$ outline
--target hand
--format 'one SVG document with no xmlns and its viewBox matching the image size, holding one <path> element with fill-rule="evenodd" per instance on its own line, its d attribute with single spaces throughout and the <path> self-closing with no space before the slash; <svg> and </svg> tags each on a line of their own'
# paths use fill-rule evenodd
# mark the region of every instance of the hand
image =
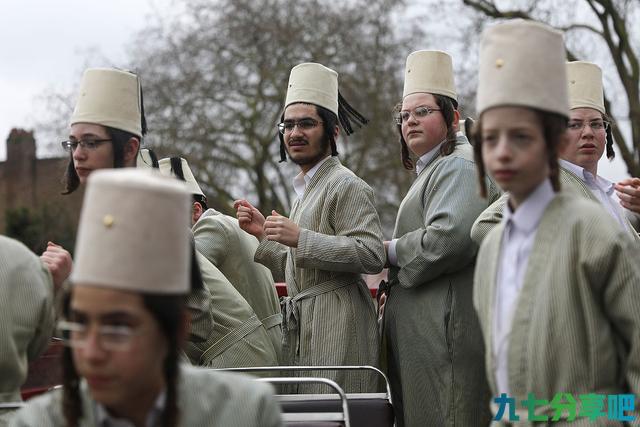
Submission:
<svg viewBox="0 0 640 427">
<path fill-rule="evenodd" d="M 234 201 L 234 209 L 236 209 L 239 226 L 246 232 L 256 237 L 260 241 L 264 240 L 265 237 L 264 232 L 264 227 L 265 219 L 261 212 L 247 201 L 243 199 Z"/>
<path fill-rule="evenodd" d="M 44 264 L 49 270 L 53 279 L 55 290 L 58 290 L 70 274 L 73 266 L 73 262 L 70 253 L 62 247 L 52 242 L 48 242 L 47 248 L 40 258 Z"/>
<path fill-rule="evenodd" d="M 278 242 L 287 246 L 294 248 L 298 246 L 298 242 L 300 231 L 300 229 L 297 224 L 288 218 L 279 214 L 274 209 L 271 215 L 267 217 L 264 223 L 264 232 L 267 239 Z"/>
<path fill-rule="evenodd" d="M 634 212 L 640 214 L 640 178 L 630 178 L 622 180 L 615 185 L 615 189 L 620 200 L 620 204 L 625 208 Z"/>
</svg>

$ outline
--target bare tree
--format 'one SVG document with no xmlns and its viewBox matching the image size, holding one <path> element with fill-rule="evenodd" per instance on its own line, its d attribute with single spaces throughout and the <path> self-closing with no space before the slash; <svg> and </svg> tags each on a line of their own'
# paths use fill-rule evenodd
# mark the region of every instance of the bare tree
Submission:
<svg viewBox="0 0 640 427">
<path fill-rule="evenodd" d="M 463 0 L 463 4 L 476 11 L 479 21 L 483 23 L 492 20 L 511 18 L 533 19 L 546 23 L 566 32 L 567 38 L 567 55 L 569 60 L 585 59 L 586 54 L 591 57 L 606 53 L 600 60 L 612 63 L 611 69 L 615 70 L 621 90 L 613 88 L 605 93 L 605 107 L 611 112 L 618 122 L 628 122 L 631 132 L 631 140 L 627 141 L 619 126 L 614 126 L 612 130 L 619 152 L 632 176 L 640 176 L 640 33 L 638 25 L 634 24 L 640 17 L 640 2 L 631 0 L 575 0 L 563 2 L 553 1 L 521 1 L 501 2 L 494 0 Z"/>
<path fill-rule="evenodd" d="M 388 229 L 392 222 L 398 205 L 412 178 L 400 166 L 397 139 L 392 123 L 391 109 L 401 96 L 404 61 L 417 34 L 413 30 L 400 37 L 394 27 L 394 19 L 404 6 L 402 2 L 387 0 L 360 0 L 338 3 L 315 0 L 192 0 L 184 2 L 184 10 L 172 19 L 151 26 L 138 35 L 132 55 L 132 67 L 142 75 L 147 118 L 151 132 L 147 142 L 163 155 L 184 155 L 204 186 L 213 206 L 228 213 L 233 198 L 248 196 L 264 210 L 278 209 L 286 213 L 291 205 L 291 178 L 298 171 L 290 164 L 281 164 L 275 124 L 280 120 L 290 68 L 299 63 L 311 61 L 323 63 L 339 72 L 341 91 L 351 104 L 371 120 L 370 124 L 347 139 L 342 138 L 338 146 L 342 161 L 376 188 L 381 214 Z"/>
</svg>

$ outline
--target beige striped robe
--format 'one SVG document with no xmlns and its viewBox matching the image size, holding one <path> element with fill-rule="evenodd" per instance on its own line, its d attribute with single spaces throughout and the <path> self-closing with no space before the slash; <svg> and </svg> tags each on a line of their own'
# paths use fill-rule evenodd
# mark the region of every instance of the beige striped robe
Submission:
<svg viewBox="0 0 640 427">
<path fill-rule="evenodd" d="M 475 165 L 471 146 L 464 137 L 459 137 L 454 152 L 448 156 L 436 155 L 416 179 L 400 206 L 393 238 L 398 238 L 396 250 L 399 267 L 392 267 L 389 274 L 391 289 L 385 308 L 384 332 L 387 345 L 388 371 L 392 387 L 394 406 L 399 426 L 466 426 L 479 425 L 489 420 L 488 387 L 483 373 L 484 365 L 483 345 L 479 327 L 472 303 L 472 278 L 477 248 L 468 236 L 473 221 L 490 203 L 478 196 Z M 486 182 L 491 199 L 496 199 L 500 192 L 488 178 Z"/>
<path fill-rule="evenodd" d="M 482 213 L 473 224 L 471 231 L 471 239 L 479 245 L 491 229 L 501 221 L 504 208 L 508 199 L 508 194 L 505 194 Z M 571 194 L 600 203 L 598 199 L 580 178 L 570 171 L 560 166 L 560 172 L 559 176 L 562 191 Z M 640 245 L 640 238 L 630 221 L 634 215 L 624 208 L 625 214 L 626 230 L 631 238 Z M 616 220 L 610 217 L 610 220 L 617 224 Z"/>
<path fill-rule="evenodd" d="M 239 374 L 227 373 L 181 365 L 177 394 L 178 404 L 181 415 L 179 421 L 179 426 L 190 427 L 280 427 L 282 423 L 279 407 L 273 396 L 273 389 L 265 384 L 258 383 Z M 62 390 L 56 390 L 29 401 L 26 407 L 20 410 L 11 421 L 10 427 L 67 427 L 62 411 Z M 81 396 L 84 415 L 78 427 L 98 427 L 96 423 L 95 404 L 83 380 L 81 384 Z"/>
<path fill-rule="evenodd" d="M 53 284 L 48 270 L 44 267 L 39 258 L 20 242 L 0 235 L 0 301 L 2 305 L 0 309 L 0 403 L 21 402 L 20 388 L 27 377 L 28 363 L 39 356 L 46 348 L 50 341 L 55 322 L 55 316 L 53 300 Z M 0 410 L 0 426 L 5 425 L 8 413 Z"/>
<path fill-rule="evenodd" d="M 386 262 L 380 223 L 375 207 L 373 190 L 363 181 L 342 165 L 337 157 L 331 157 L 322 164 L 307 185 L 303 198 L 294 202 L 290 217 L 301 229 L 297 248 L 290 248 L 273 241 L 261 241 L 254 258 L 270 268 L 276 280 L 286 279 L 289 298 L 284 302 L 285 329 L 284 363 L 298 365 L 378 365 L 378 340 L 375 308 L 369 291 L 360 273 L 379 273 Z M 372 392 L 376 387 L 371 376 L 359 374 L 323 373 L 316 374 L 337 380 L 348 392 Z M 317 390 L 315 386 L 303 390 Z"/>
<path fill-rule="evenodd" d="M 548 205 L 537 229 L 513 319 L 508 352 L 510 395 L 520 400 L 526 398 L 528 393 L 535 393 L 536 397 L 551 400 L 557 392 L 606 394 L 630 393 L 640 395 L 640 252 L 627 233 L 610 220 L 609 214 L 596 202 L 561 192 Z M 504 225 L 500 223 L 489 232 L 479 252 L 474 285 L 474 305 L 478 312 L 486 349 L 492 349 L 493 320 L 497 271 Z M 486 351 L 487 378 L 496 397 L 493 350 Z M 583 419 L 566 424 L 570 426 L 595 425 Z M 527 421 L 526 411 L 519 420 Z M 548 412 L 543 406 L 539 412 Z M 606 417 L 599 420 L 601 426 Z"/>
<path fill-rule="evenodd" d="M 269 334 L 274 348 L 280 358 L 282 344 L 281 315 L 279 302 L 272 275 L 269 270 L 262 265 L 254 262 L 253 257 L 258 245 L 257 239 L 241 230 L 238 224 L 237 219 L 223 214 L 213 209 L 208 209 L 192 228 L 194 235 L 196 248 L 201 253 L 215 266 L 219 269 L 249 304 L 263 323 Z"/>
<path fill-rule="evenodd" d="M 185 352 L 193 364 L 215 368 L 228 368 L 250 366 L 272 366 L 278 364 L 277 354 L 266 330 L 251 307 L 220 271 L 196 250 L 196 255 L 203 279 L 204 289 L 191 294 L 186 301 L 192 314 L 191 329 Z"/>
</svg>

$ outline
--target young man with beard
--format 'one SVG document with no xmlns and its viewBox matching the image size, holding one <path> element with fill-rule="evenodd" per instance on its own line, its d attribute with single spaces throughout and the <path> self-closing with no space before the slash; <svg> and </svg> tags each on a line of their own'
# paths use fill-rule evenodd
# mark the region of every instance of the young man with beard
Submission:
<svg viewBox="0 0 640 427">
<path fill-rule="evenodd" d="M 640 244 L 638 233 L 640 222 L 634 210 L 637 202 L 635 184 L 638 178 L 633 178 L 614 184 L 597 174 L 598 162 L 606 150 L 607 157 L 612 160 L 614 156 L 610 119 L 605 111 L 601 70 L 596 64 L 580 61 L 566 63 L 570 109 L 567 133 L 569 141 L 559 153 L 560 179 L 562 190 L 600 203 L 610 215 L 612 220 L 628 233 L 631 238 Z M 508 195 L 505 195 L 493 204 L 478 217 L 471 231 L 472 239 L 479 244 L 492 228 L 501 221 Z"/>
<path fill-rule="evenodd" d="M 343 100 L 338 91 L 338 76 L 336 72 L 319 64 L 305 63 L 294 67 L 291 72 L 282 120 L 279 124 L 282 160 L 286 160 L 285 154 L 300 167 L 300 173 L 294 178 L 293 186 L 297 196 L 288 219 L 275 211 L 266 218 L 246 200 L 238 200 L 235 205 L 241 228 L 261 240 L 254 258 L 270 268 L 276 281 L 286 279 L 289 296 L 283 300 L 284 363 L 290 365 L 377 365 L 378 343 L 375 308 L 368 289 L 360 274 L 365 273 L 379 273 L 384 266 L 385 256 L 380 223 L 374 202 L 374 193 L 368 185 L 341 164 L 337 157 L 336 140 L 339 133 L 338 120 L 348 135 L 352 132 L 351 119 L 363 124 L 367 121 Z M 360 373 L 324 373 L 320 374 L 335 380 L 348 392 L 368 392 L 376 389 L 374 378 Z"/>
</svg>

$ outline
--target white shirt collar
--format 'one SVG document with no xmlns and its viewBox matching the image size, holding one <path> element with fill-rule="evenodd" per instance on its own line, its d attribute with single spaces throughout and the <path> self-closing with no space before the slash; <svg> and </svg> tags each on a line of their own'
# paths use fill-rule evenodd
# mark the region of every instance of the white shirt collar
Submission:
<svg viewBox="0 0 640 427">
<path fill-rule="evenodd" d="M 133 423 L 125 419 L 115 418 L 110 415 L 105 407 L 99 403 L 95 402 L 96 419 L 98 427 L 133 427 Z M 146 427 L 154 427 L 160 425 L 166 401 L 166 391 L 162 391 L 158 396 L 147 416 L 145 423 Z"/>
<path fill-rule="evenodd" d="M 596 186 L 602 190 L 607 196 L 611 196 L 614 191 L 614 183 L 598 175 L 594 175 L 590 172 L 578 165 L 572 163 L 563 159 L 559 159 L 560 166 L 561 166 L 573 173 L 586 183 L 592 187 Z"/>
<path fill-rule="evenodd" d="M 294 177 L 293 182 L 293 186 L 298 198 L 302 199 L 305 190 L 307 185 L 310 181 L 314 175 L 323 163 L 328 160 L 332 156 L 327 156 L 314 165 L 305 175 L 302 171 Z"/>
<path fill-rule="evenodd" d="M 551 201 L 555 196 L 552 186 L 549 180 L 545 179 L 527 198 L 517 209 L 514 213 L 508 203 L 504 206 L 503 221 L 507 223 L 510 221 L 514 227 L 528 234 L 536 230 L 546 208 Z"/>
<path fill-rule="evenodd" d="M 437 154 L 440 148 L 445 141 L 443 141 L 423 155 L 417 160 L 416 165 L 416 174 L 419 175 L 429 163 Z"/>
</svg>

